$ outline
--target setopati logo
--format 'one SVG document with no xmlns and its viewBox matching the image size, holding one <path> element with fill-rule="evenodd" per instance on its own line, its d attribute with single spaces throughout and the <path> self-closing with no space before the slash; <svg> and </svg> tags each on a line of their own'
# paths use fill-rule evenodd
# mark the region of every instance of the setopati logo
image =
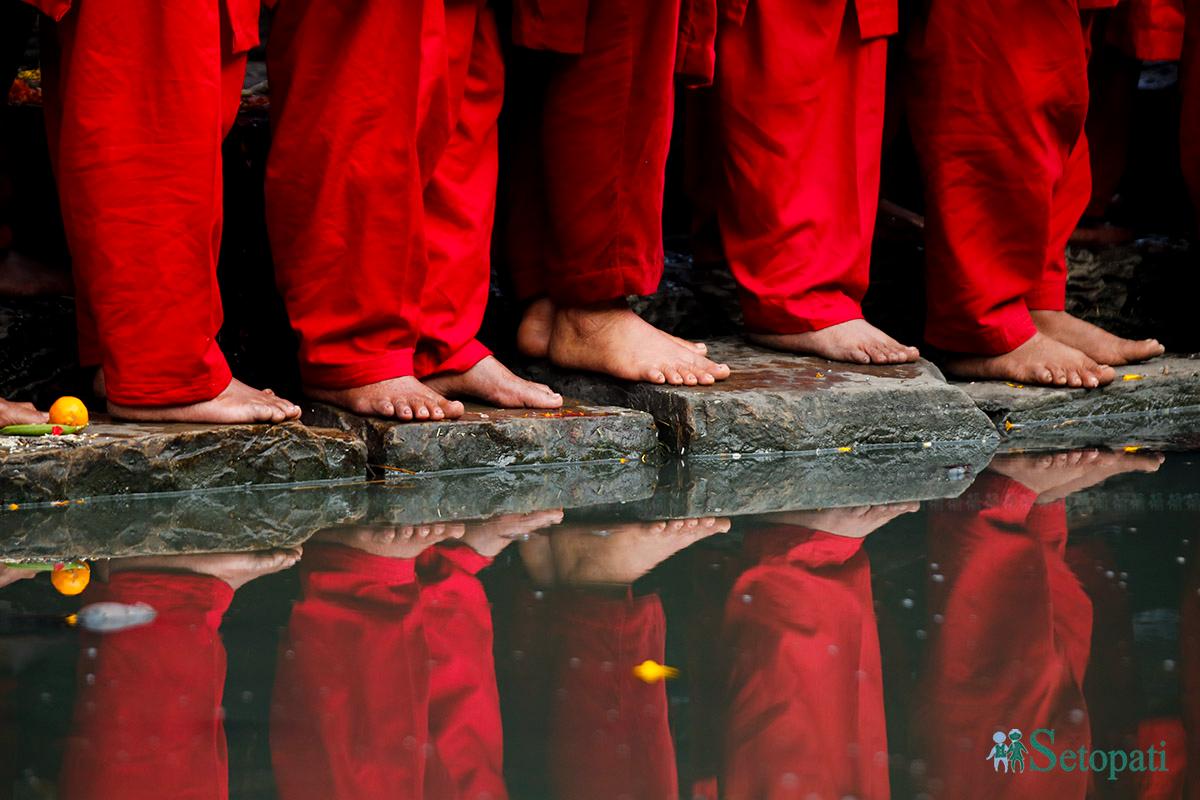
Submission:
<svg viewBox="0 0 1200 800">
<path fill-rule="evenodd" d="M 1122 772 L 1167 772 L 1165 741 L 1160 741 L 1158 748 L 1152 745 L 1144 750 L 1091 750 L 1086 747 L 1071 749 L 1054 748 L 1055 733 L 1053 729 L 1039 728 L 1032 732 L 1027 745 L 1021 729 L 1014 728 L 1006 732 L 997 730 L 992 736 L 993 745 L 985 759 L 991 761 L 995 772 L 1011 774 L 1048 771 L 1106 773 L 1107 780 L 1115 781 Z"/>
</svg>

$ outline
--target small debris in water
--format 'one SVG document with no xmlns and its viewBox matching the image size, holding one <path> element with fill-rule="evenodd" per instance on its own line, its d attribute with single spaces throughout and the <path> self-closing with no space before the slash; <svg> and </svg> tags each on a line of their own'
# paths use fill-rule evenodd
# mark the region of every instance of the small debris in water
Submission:
<svg viewBox="0 0 1200 800">
<path fill-rule="evenodd" d="M 145 625 L 153 621 L 157 615 L 155 609 L 145 603 L 126 604 L 113 602 L 100 602 L 83 606 L 75 616 L 79 627 L 92 632 L 101 633 L 113 633 Z"/>
</svg>

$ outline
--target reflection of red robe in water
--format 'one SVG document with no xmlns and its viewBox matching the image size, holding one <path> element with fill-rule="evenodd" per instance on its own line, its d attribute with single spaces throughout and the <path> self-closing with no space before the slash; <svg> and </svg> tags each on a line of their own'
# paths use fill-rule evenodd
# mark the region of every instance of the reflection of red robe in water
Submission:
<svg viewBox="0 0 1200 800">
<path fill-rule="evenodd" d="M 632 668 L 647 659 L 664 662 L 666 621 L 657 595 L 614 597 L 586 593 L 565 592 L 554 596 L 552 630 L 555 643 L 551 682 L 554 692 L 550 713 L 549 768 L 554 797 L 576 800 L 627 797 L 636 800 L 667 800 L 678 796 L 674 749 L 670 733 L 665 683 L 645 684 L 633 675 Z"/>
<path fill-rule="evenodd" d="M 1055 729 L 1055 752 L 1090 745 L 1089 720 L 1081 688 L 1089 654 L 1093 607 L 1064 559 L 1067 536 L 1065 503 L 1035 505 L 1036 494 L 1012 480 L 988 472 L 951 508 L 936 509 L 931 513 L 929 557 L 944 580 L 931 583 L 929 603 L 930 621 L 929 661 L 924 668 L 921 711 L 913 730 L 928 768 L 925 791 L 936 798 L 1036 797 L 1065 798 L 1084 797 L 1090 773 L 1056 771 L 1034 772 L 1028 769 L 1032 749 L 1023 776 L 996 775 L 988 756 L 994 732 L 1021 728 L 1027 747 L 1035 728 Z"/>
<path fill-rule="evenodd" d="M 792 526 L 780 526 L 748 535 L 742 551 L 752 565 L 737 578 L 726 603 L 722 642 L 730 657 L 721 796 L 735 800 L 761 798 L 885 798 L 889 796 L 887 745 L 878 632 L 872 602 L 869 561 L 860 540 Z"/>
<path fill-rule="evenodd" d="M 125 800 L 172 798 L 223 798 L 228 796 L 228 768 L 221 707 L 227 658 L 217 630 L 234 593 L 228 584 L 213 577 L 178 573 L 126 572 L 114 575 L 108 584 L 93 583 L 85 596 L 87 602 L 148 603 L 159 615 L 147 626 L 105 635 L 82 634 L 80 645 L 79 686 L 72 725 L 63 762 L 62 797 Z"/>
<path fill-rule="evenodd" d="M 341 546 L 309 544 L 301 564 L 304 598 L 294 607 L 276 681 L 270 736 L 279 795 L 288 800 L 366 800 L 372 798 L 506 798 L 502 772 L 501 726 L 493 663 L 490 609 L 475 573 L 490 561 L 464 546 L 434 546 L 414 560 L 385 558 Z"/>
</svg>

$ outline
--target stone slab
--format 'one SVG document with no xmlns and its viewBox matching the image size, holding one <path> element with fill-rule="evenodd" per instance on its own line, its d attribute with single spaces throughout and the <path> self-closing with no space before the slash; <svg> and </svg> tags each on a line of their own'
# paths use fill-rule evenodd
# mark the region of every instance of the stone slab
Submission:
<svg viewBox="0 0 1200 800">
<path fill-rule="evenodd" d="M 76 435 L 32 437 L 0 436 L 0 504 L 49 502 L 108 495 L 183 491 L 250 484 L 274 484 L 363 478 L 366 473 L 366 448 L 362 442 L 343 432 L 309 427 L 296 423 L 269 425 L 132 424 L 100 421 Z"/>
<path fill-rule="evenodd" d="M 730 379 L 711 387 L 677 387 L 623 382 L 601 376 L 563 371 L 543 363 L 526 367 L 526 373 L 563 393 L 593 403 L 624 406 L 653 414 L 668 450 L 679 455 L 760 454 L 947 441 L 997 441 L 993 427 L 965 394 L 949 385 L 936 367 L 924 360 L 916 364 L 869 368 L 786 354 L 755 347 L 734 339 L 709 341 L 710 353 L 716 360 L 728 363 L 734 372 Z"/>
<path fill-rule="evenodd" d="M 400 423 L 361 417 L 321 403 L 306 404 L 303 419 L 310 424 L 333 428 L 352 434 L 366 442 L 369 462 L 372 466 L 415 473 L 486 468 L 490 469 L 557 463 L 578 463 L 618 459 L 637 460 L 654 452 L 658 444 L 651 416 L 624 408 L 571 403 L 558 411 L 502 410 L 470 405 L 462 418 L 453 421 Z"/>
<path fill-rule="evenodd" d="M 862 506 L 950 498 L 959 496 L 989 464 L 994 448 L 981 442 L 893 448 L 862 453 L 699 459 L 670 462 L 664 466 L 654 496 L 625 504 L 622 510 L 599 508 L 598 513 L 619 513 L 649 520 L 712 516 L 738 516 L 826 508 Z"/>
<path fill-rule="evenodd" d="M 654 494 L 659 469 L 639 462 L 604 462 L 480 472 L 405 476 L 393 480 L 280 487 L 258 487 L 140 496 L 109 497 L 52 505 L 45 504 L 0 510 L 0 560 L 15 561 L 239 551 L 300 544 L 320 530 L 348 525 L 384 526 L 484 519 L 494 516 L 642 500 Z"/>
<path fill-rule="evenodd" d="M 1169 443 L 1176 440 L 1195 440 L 1198 434 L 1196 414 L 1200 414 L 1200 356 L 1166 356 L 1146 363 L 1117 368 L 1117 379 L 1110 385 L 1097 390 L 1046 388 L 999 382 L 956 383 L 991 419 L 1005 440 L 1005 447 L 1079 447 L 1103 444 L 1123 444 L 1130 440 Z"/>
</svg>

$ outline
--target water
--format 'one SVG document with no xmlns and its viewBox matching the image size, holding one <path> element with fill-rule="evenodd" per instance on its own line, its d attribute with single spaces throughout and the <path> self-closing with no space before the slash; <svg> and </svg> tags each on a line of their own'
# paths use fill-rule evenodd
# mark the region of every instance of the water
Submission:
<svg viewBox="0 0 1200 800">
<path fill-rule="evenodd" d="M 1200 564 L 1200 456 L 1135 450 L 998 456 L 989 467 L 951 449 L 916 455 L 674 465 L 611 465 L 584 470 L 456 476 L 379 485 L 222 493 L 28 510 L 4 518 L 3 560 L 77 556 L 92 559 L 91 584 L 78 598 L 59 595 L 44 572 L 0 587 L 0 797 L 25 798 L 774 798 L 1177 797 L 1200 761 Z M 152 622 L 115 633 L 84 632 L 63 618 L 93 602 L 146 603 L 157 612 Z M 679 677 L 658 681 L 658 664 L 677 668 Z M 213 555 L 223 547 L 275 551 Z M 991 758 L 994 734 L 1008 756 Z"/>
</svg>

